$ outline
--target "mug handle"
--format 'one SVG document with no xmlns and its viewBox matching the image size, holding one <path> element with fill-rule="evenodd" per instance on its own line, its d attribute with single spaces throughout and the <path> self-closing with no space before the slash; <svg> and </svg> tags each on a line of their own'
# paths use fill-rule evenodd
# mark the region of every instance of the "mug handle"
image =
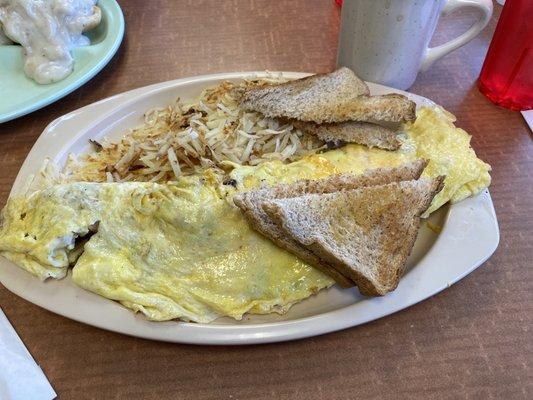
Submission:
<svg viewBox="0 0 533 400">
<path fill-rule="evenodd" d="M 472 7 L 478 9 L 480 13 L 476 22 L 463 34 L 443 44 L 436 47 L 426 49 L 419 71 L 424 72 L 436 61 L 450 52 L 466 44 L 479 34 L 482 29 L 486 26 L 492 16 L 493 8 L 492 0 L 447 0 L 441 11 L 441 17 L 461 8 Z"/>
</svg>

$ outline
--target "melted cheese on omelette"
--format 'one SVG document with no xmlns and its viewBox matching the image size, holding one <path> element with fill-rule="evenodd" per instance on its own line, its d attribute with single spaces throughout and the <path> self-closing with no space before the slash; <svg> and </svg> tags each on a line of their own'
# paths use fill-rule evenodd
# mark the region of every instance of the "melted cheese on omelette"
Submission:
<svg viewBox="0 0 533 400">
<path fill-rule="evenodd" d="M 469 144 L 470 138 L 466 132 L 454 127 L 452 119 L 442 109 L 421 109 L 416 121 L 405 126 L 404 142 L 400 150 L 393 152 L 353 145 L 307 157 L 289 164 L 273 161 L 254 166 L 226 165 L 231 169 L 225 178 L 209 169 L 202 175 L 181 178 L 179 182 L 165 185 L 138 182 L 122 183 L 75 183 L 55 186 L 28 196 L 10 199 L 3 212 L 0 234 L 0 254 L 42 279 L 64 277 L 70 264 L 75 263 L 72 278 L 77 285 L 143 313 L 150 319 L 159 321 L 178 318 L 198 322 L 209 322 L 221 316 L 229 316 L 240 320 L 245 312 L 256 313 L 284 312 L 292 305 L 333 284 L 331 279 L 270 242 L 251 229 L 240 212 L 232 203 L 234 192 L 266 185 L 292 182 L 300 179 L 320 179 L 339 172 L 361 173 L 368 168 L 395 166 L 417 158 L 425 158 L 431 160 L 423 175 L 430 177 L 446 175 L 444 189 L 435 197 L 428 212 L 432 212 L 448 201 L 455 202 L 480 191 L 490 184 L 489 166 L 477 158 Z M 88 234 L 98 222 L 98 231 L 88 240 L 80 257 L 76 247 L 76 239 Z M 234 179 L 235 187 L 222 182 Z"/>
</svg>

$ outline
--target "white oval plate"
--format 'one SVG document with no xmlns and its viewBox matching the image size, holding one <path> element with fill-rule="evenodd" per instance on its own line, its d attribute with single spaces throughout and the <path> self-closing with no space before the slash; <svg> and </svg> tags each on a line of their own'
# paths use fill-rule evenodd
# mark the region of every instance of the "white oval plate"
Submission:
<svg viewBox="0 0 533 400">
<path fill-rule="evenodd" d="M 336 286 L 296 305 L 285 315 L 251 315 L 238 322 L 225 317 L 210 324 L 147 321 L 143 316 L 134 314 L 117 303 L 81 289 L 73 284 L 70 277 L 58 281 L 50 280 L 43 283 L 5 259 L 0 257 L 0 280 L 7 289 L 27 300 L 57 314 L 104 329 L 144 338 L 174 342 L 201 344 L 247 344 L 283 341 L 318 335 L 355 326 L 384 316 L 405 308 L 439 292 L 459 280 L 479 266 L 495 251 L 499 241 L 499 230 L 492 202 L 487 190 L 477 196 L 437 211 L 429 220 L 444 227 L 438 236 L 423 224 L 408 264 L 408 271 L 395 291 L 381 298 L 364 298 L 354 289 L 341 289 Z M 98 102 L 68 114 L 52 122 L 38 139 L 22 166 L 10 195 L 21 191 L 30 176 L 38 171 L 46 156 L 61 164 L 69 153 L 77 154 L 89 150 L 88 139 L 98 139 L 104 136 L 118 137 L 128 129 L 141 123 L 143 113 L 150 108 L 165 106 L 179 96 L 183 101 L 197 97 L 203 88 L 225 80 L 238 80 L 252 75 L 265 76 L 263 72 L 219 74 L 181 79 L 134 90 Z M 403 92 L 376 84 L 369 84 L 372 94 Z M 406 94 L 419 105 L 432 104 L 430 100 L 416 95 Z M 287 78 L 300 78 L 308 74 L 286 72 Z"/>
</svg>

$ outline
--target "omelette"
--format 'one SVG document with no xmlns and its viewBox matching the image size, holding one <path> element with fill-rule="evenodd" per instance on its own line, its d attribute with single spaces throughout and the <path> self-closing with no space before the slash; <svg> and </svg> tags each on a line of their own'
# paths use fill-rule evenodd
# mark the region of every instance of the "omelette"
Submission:
<svg viewBox="0 0 533 400">
<path fill-rule="evenodd" d="M 404 125 L 401 148 L 393 152 L 352 144 L 285 164 L 280 161 L 270 161 L 254 166 L 243 166 L 229 162 L 224 163 L 225 172 L 212 169 L 165 184 L 144 182 L 100 183 L 79 182 L 56 185 L 25 196 L 11 198 L 2 212 L 0 231 L 0 254 L 41 279 L 64 277 L 72 266 L 72 280 L 76 285 L 122 304 L 154 321 L 177 319 L 205 323 L 226 315 L 238 320 L 246 313 L 284 313 L 294 304 L 334 284 L 333 280 L 277 246 L 251 229 L 232 199 L 236 192 L 248 190 L 264 185 L 293 182 L 299 179 L 320 179 L 336 173 L 348 172 L 359 174 L 369 168 L 395 166 L 419 158 L 430 160 L 423 175 L 431 178 L 446 174 L 444 189 L 434 198 L 427 215 L 448 202 L 453 203 L 480 192 L 490 184 L 490 166 L 477 158 L 469 143 L 470 135 L 453 125 L 453 118 L 440 108 L 422 108 L 415 122 Z"/>
<path fill-rule="evenodd" d="M 91 225 L 98 221 L 97 232 L 90 237 L 72 271 L 72 280 L 81 287 L 114 300 L 157 321 L 176 319 L 207 323 L 223 315 L 239 319 L 247 312 L 259 313 L 284 312 L 293 304 L 334 283 L 331 279 L 279 248 L 252 230 L 235 207 L 230 205 L 214 183 L 216 176 L 207 171 L 205 175 L 184 178 L 176 184 L 164 185 L 153 183 L 74 183 L 56 186 L 33 194 L 27 199 L 11 199 L 4 212 L 4 224 L 0 238 L 0 247 L 3 255 L 41 278 L 65 276 L 69 264 L 68 253 L 75 249 L 76 238 L 89 234 Z M 91 198 L 91 211 L 86 211 L 86 198 Z"/>
</svg>

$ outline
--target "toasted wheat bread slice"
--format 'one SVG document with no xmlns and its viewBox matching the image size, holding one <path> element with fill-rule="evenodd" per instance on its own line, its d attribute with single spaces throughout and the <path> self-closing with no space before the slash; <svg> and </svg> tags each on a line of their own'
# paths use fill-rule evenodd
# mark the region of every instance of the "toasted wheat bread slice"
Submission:
<svg viewBox="0 0 533 400">
<path fill-rule="evenodd" d="M 339 105 L 339 107 L 330 107 L 317 112 L 311 112 L 307 115 L 303 115 L 302 120 L 323 123 L 327 123 L 351 121 L 370 121 L 397 122 L 414 121 L 416 118 L 416 104 L 405 96 L 401 94 L 393 93 L 389 94 L 374 96 L 360 96 L 356 100 Z"/>
<path fill-rule="evenodd" d="M 275 101 L 280 100 L 284 102 L 280 107 L 290 110 L 296 110 L 303 106 L 319 109 L 328 104 L 334 104 L 338 102 L 338 99 L 354 99 L 362 95 L 369 95 L 370 91 L 366 83 L 356 76 L 350 69 L 344 67 L 330 73 L 324 74 L 317 74 L 279 84 L 271 84 L 264 86 L 255 86 L 248 88 L 245 92 L 241 101 L 245 104 L 252 106 L 256 101 L 258 105 L 265 104 L 261 99 L 264 96 L 268 97 L 268 101 Z M 285 115 L 275 115 L 280 117 Z"/>
<path fill-rule="evenodd" d="M 433 198 L 442 188 L 444 178 L 440 177 L 432 180 L 426 179 L 396 182 L 375 186 L 368 186 L 353 190 L 326 194 L 308 194 L 297 197 L 267 200 L 261 203 L 263 210 L 288 237 L 305 247 L 326 263 L 355 282 L 362 294 L 370 296 L 383 295 L 395 289 L 405 270 L 406 261 L 411 251 L 419 228 L 420 216 L 429 206 Z"/>
<path fill-rule="evenodd" d="M 346 122 L 326 124 L 318 124 L 311 122 L 305 122 L 293 120 L 293 126 L 305 133 L 315 135 L 322 140 L 332 144 L 337 147 L 345 143 L 355 143 L 365 145 L 370 148 L 375 147 L 388 150 L 396 150 L 401 146 L 401 142 L 397 137 L 395 131 L 379 125 L 367 122 L 348 121 Z"/>
<path fill-rule="evenodd" d="M 277 118 L 288 118 L 318 123 L 324 123 L 352 121 L 384 121 L 397 122 L 414 120 L 416 104 L 400 94 L 390 94 L 378 96 L 369 96 L 368 86 L 350 70 L 345 67 L 328 74 L 320 74 L 280 84 L 255 87 L 251 87 L 245 90 L 241 98 L 240 106 L 247 110 L 260 112 L 268 117 Z"/>
<path fill-rule="evenodd" d="M 315 267 L 330 276 L 343 287 L 354 286 L 352 281 L 324 262 L 312 252 L 289 237 L 264 211 L 261 207 L 262 203 L 267 200 L 298 196 L 308 193 L 330 193 L 343 190 L 350 190 L 366 186 L 378 185 L 405 180 L 418 179 L 427 164 L 426 160 L 418 160 L 395 168 L 383 168 L 373 169 L 357 176 L 349 174 L 334 175 L 322 180 L 301 180 L 294 183 L 281 185 L 269 188 L 265 188 L 237 194 L 233 199 L 235 204 L 243 211 L 245 216 L 253 228 L 260 233 L 270 239 L 280 247 L 294 254 L 305 262 Z"/>
</svg>

